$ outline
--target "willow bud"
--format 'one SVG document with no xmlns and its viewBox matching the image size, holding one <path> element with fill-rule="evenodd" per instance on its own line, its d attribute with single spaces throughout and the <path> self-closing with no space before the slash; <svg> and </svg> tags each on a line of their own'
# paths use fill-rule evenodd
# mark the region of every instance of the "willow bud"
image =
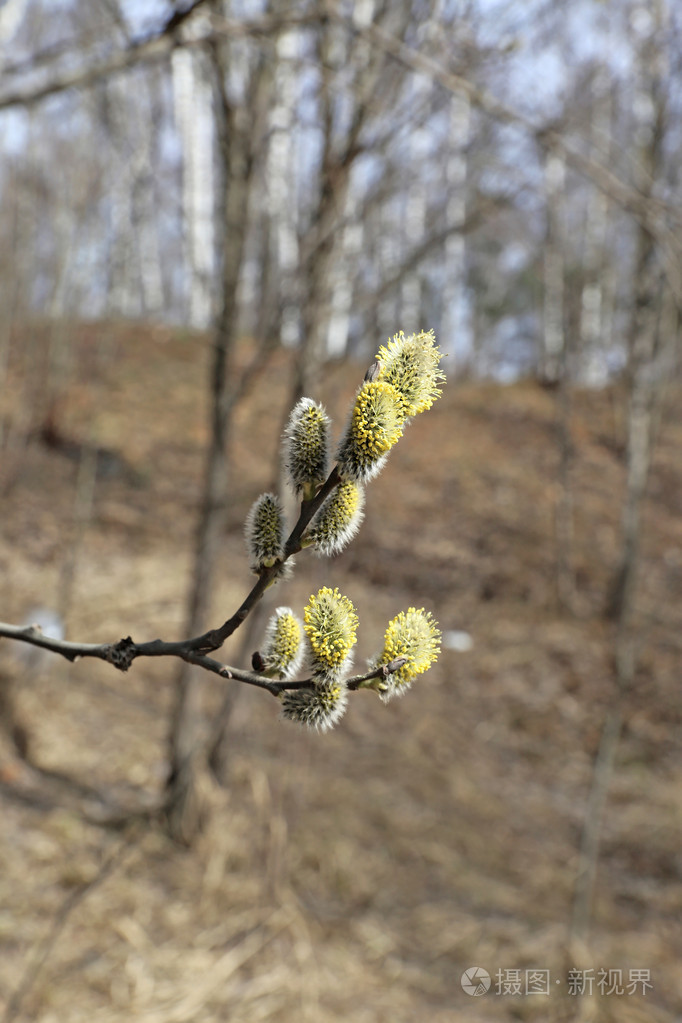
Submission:
<svg viewBox="0 0 682 1023">
<path fill-rule="evenodd" d="M 347 688 L 341 680 L 321 679 L 316 683 L 314 678 L 314 688 L 285 691 L 281 697 L 283 717 L 325 733 L 335 726 L 346 711 L 348 699 Z"/>
<path fill-rule="evenodd" d="M 329 556 L 340 552 L 356 534 L 364 517 L 364 491 L 361 485 L 351 480 L 342 480 L 327 499 L 313 519 L 306 537 L 306 544 L 313 544 L 318 553 Z"/>
<path fill-rule="evenodd" d="M 245 530 L 246 541 L 252 570 L 257 573 L 263 568 L 272 566 L 275 562 L 283 557 L 284 535 L 284 517 L 282 507 L 277 497 L 271 493 L 265 493 L 258 498 L 251 508 L 246 519 Z"/>
<path fill-rule="evenodd" d="M 284 434 L 283 461 L 291 483 L 297 493 L 303 493 L 304 500 L 312 498 L 318 488 L 326 479 L 329 472 L 329 433 L 330 421 L 324 408 L 309 398 L 304 397 L 300 399 L 292 411 Z"/>
</svg>

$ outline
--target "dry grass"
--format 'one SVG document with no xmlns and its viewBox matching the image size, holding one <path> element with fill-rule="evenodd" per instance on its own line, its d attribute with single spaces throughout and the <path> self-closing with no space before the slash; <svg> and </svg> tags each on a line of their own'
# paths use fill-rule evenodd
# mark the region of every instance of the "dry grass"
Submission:
<svg viewBox="0 0 682 1023">
<path fill-rule="evenodd" d="M 428 605 L 446 629 L 466 629 L 475 641 L 470 653 L 445 652 L 438 666 L 406 697 L 385 708 L 370 693 L 357 694 L 342 725 L 328 737 L 304 734 L 280 721 L 275 701 L 262 692 L 241 691 L 231 722 L 228 787 L 208 787 L 212 823 L 191 853 L 176 847 L 155 826 L 115 834 L 83 821 L 75 804 L 97 806 L 97 792 L 124 803 L 161 788 L 174 665 L 138 661 L 126 676 L 87 661 L 72 667 L 55 658 L 28 665 L 17 648 L 0 647 L 1 677 L 14 679 L 38 764 L 77 778 L 94 792 L 75 794 L 56 777 L 42 778 L 17 759 L 7 738 L 0 739 L 2 826 L 0 834 L 0 1000 L 7 1002 L 39 955 L 44 957 L 16 1018 L 47 1023 L 326 1021 L 580 1020 L 672 1023 L 682 1014 L 680 653 L 682 648 L 682 421 L 674 406 L 662 432 L 647 514 L 640 606 L 641 669 L 631 697 L 605 824 L 593 939 L 583 966 L 650 970 L 654 990 L 643 996 L 566 998 L 566 938 L 583 808 L 602 721 L 613 695 L 610 629 L 599 616 L 617 545 L 622 475 L 617 395 L 579 394 L 575 420 L 577 616 L 562 615 L 554 604 L 552 518 L 556 473 L 553 396 L 528 383 L 509 387 L 469 384 L 449 387 L 442 401 L 414 423 L 369 493 L 366 522 L 351 549 L 332 564 L 301 556 L 291 587 L 274 597 L 300 606 L 319 584 L 331 579 L 353 598 L 361 615 L 359 660 L 376 650 L 385 620 L 407 604 Z M 202 388 L 209 350 L 202 338 L 95 325 L 73 331 L 73 370 L 58 403 L 57 425 L 66 437 L 102 444 L 122 458 L 97 481 L 93 518 L 81 543 L 68 634 L 89 640 L 180 635 L 207 416 Z M 77 463 L 34 439 L 24 447 L 12 423 L 35 429 L 49 401 L 49 374 L 33 385 L 20 338 L 11 353 L 2 417 L 6 431 L 2 530 L 3 618 L 20 621 L 36 604 L 54 604 L 72 535 Z M 215 597 L 216 621 L 230 613 L 249 583 L 240 534 L 244 514 L 259 490 L 271 485 L 278 430 L 286 408 L 287 359 L 281 355 L 264 372 L 237 417 L 230 531 L 225 539 L 224 574 Z M 459 984 L 462 971 L 473 964 L 496 970 L 542 968 L 563 981 L 550 996 L 468 998 Z M 333 367 L 323 396 L 338 424 L 363 367 Z M 219 683 L 211 676 L 203 686 L 208 715 L 219 705 Z M 67 899 L 74 899 L 58 933 L 52 930 Z M 21 801 L 43 792 L 40 805 Z"/>
</svg>

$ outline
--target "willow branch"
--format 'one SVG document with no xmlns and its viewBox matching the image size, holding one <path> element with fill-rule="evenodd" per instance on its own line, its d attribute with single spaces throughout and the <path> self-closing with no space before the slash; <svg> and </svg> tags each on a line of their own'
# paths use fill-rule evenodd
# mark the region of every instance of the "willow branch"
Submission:
<svg viewBox="0 0 682 1023">
<path fill-rule="evenodd" d="M 312 678 L 288 681 L 275 681 L 262 675 L 226 665 L 202 653 L 198 653 L 191 648 L 192 641 L 168 643 L 160 640 L 139 644 L 134 643 L 129 636 L 113 644 L 97 644 L 69 642 L 44 635 L 38 625 L 18 626 L 0 622 L 0 637 L 22 641 L 62 656 L 73 663 L 83 658 L 92 657 L 103 660 L 122 671 L 127 671 L 134 658 L 142 656 L 175 656 L 217 675 L 222 678 L 236 681 L 263 689 L 278 697 L 284 690 L 311 689 L 315 686 Z M 380 666 L 346 680 L 347 688 L 353 691 L 363 687 L 364 683 L 376 679 L 384 679 L 404 665 L 406 658 L 398 658 L 388 664 Z"/>
<path fill-rule="evenodd" d="M 254 673 L 244 672 L 228 667 L 209 657 L 209 653 L 221 647 L 227 638 L 233 634 L 257 604 L 266 590 L 281 574 L 286 562 L 301 549 L 301 540 L 308 524 L 341 479 L 336 466 L 312 500 L 302 501 L 299 517 L 286 542 L 283 558 L 272 566 L 261 569 L 257 581 L 236 612 L 219 627 L 194 638 L 181 641 L 166 641 L 158 639 L 137 644 L 129 635 L 113 643 L 100 644 L 70 642 L 45 635 L 37 624 L 18 626 L 0 622 L 0 636 L 44 649 L 59 655 L 74 663 L 82 658 L 91 657 L 105 661 L 122 671 L 127 671 L 137 657 L 177 657 L 226 678 L 231 678 L 266 689 L 276 695 L 286 687 Z"/>
<path fill-rule="evenodd" d="M 381 665 L 362 674 L 353 676 L 345 680 L 346 687 L 352 691 L 365 687 L 365 683 L 374 679 L 387 679 L 389 675 L 399 670 L 407 661 L 407 657 L 399 657 L 385 665 Z M 312 679 L 305 680 L 274 683 L 278 688 L 278 692 L 295 689 L 310 689 L 315 687 Z"/>
<path fill-rule="evenodd" d="M 192 648 L 209 651 L 217 649 L 235 632 L 262 597 L 265 591 L 281 574 L 286 561 L 301 550 L 301 540 L 306 527 L 329 495 L 341 480 L 336 465 L 327 480 L 312 499 L 301 503 L 300 515 L 285 544 L 283 559 L 272 566 L 261 569 L 258 580 L 237 611 L 218 629 L 212 630 L 190 642 Z"/>
</svg>

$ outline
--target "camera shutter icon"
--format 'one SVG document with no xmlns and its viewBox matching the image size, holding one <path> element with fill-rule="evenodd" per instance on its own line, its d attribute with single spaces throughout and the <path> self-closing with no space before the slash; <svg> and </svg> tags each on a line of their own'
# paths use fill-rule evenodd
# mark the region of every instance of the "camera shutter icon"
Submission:
<svg viewBox="0 0 682 1023">
<path fill-rule="evenodd" d="M 471 996 L 477 996 L 484 995 L 489 989 L 491 985 L 491 979 L 489 974 L 485 969 L 478 967 L 471 967 L 464 971 L 461 978 L 461 984 L 464 992 Z"/>
</svg>

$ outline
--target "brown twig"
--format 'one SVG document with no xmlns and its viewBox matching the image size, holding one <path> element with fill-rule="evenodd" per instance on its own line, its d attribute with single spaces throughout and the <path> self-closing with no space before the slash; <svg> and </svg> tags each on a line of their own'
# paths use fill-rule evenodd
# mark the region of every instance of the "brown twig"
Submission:
<svg viewBox="0 0 682 1023">
<path fill-rule="evenodd" d="M 138 656 L 175 656 L 226 679 L 231 679 L 266 690 L 276 697 L 286 690 L 313 688 L 313 678 L 287 681 L 274 681 L 260 674 L 225 665 L 206 655 L 195 651 L 190 646 L 195 640 L 168 643 L 159 640 L 137 645 L 128 637 L 121 640 L 116 644 L 79 644 L 44 636 L 38 626 L 15 626 L 0 622 L 0 637 L 16 639 L 38 646 L 65 657 L 72 662 L 90 656 L 104 660 L 123 671 L 127 670 L 134 658 Z M 399 658 L 387 664 L 370 670 L 363 674 L 350 677 L 345 681 L 349 690 L 361 689 L 363 683 L 375 678 L 385 678 L 403 666 L 405 659 Z"/>
<path fill-rule="evenodd" d="M 121 640 L 116 644 L 77 644 L 44 636 L 37 626 L 20 627 L 0 622 L 0 636 L 16 639 L 33 644 L 65 657 L 72 662 L 90 656 L 104 660 L 125 671 L 136 656 L 175 656 L 226 679 L 231 679 L 266 690 L 276 696 L 288 689 L 313 688 L 312 678 L 279 682 L 258 674 L 223 664 L 210 657 L 187 648 L 187 643 L 168 643 L 158 640 L 143 644 L 135 644 L 129 637 Z M 389 664 L 373 669 L 361 675 L 353 676 L 346 680 L 349 690 L 359 689 L 363 682 L 376 678 L 384 677 L 400 668 L 404 663 L 404 659 L 399 659 Z"/>
<path fill-rule="evenodd" d="M 201 667 L 224 678 L 231 678 L 266 689 L 277 695 L 283 686 L 261 676 L 224 665 L 206 655 L 222 646 L 226 639 L 235 632 L 259 601 L 265 591 L 279 576 L 287 560 L 301 550 L 301 539 L 309 522 L 341 479 L 336 466 L 313 499 L 302 502 L 300 515 L 287 540 L 283 559 L 261 570 L 257 581 L 236 612 L 217 629 L 212 629 L 199 636 L 181 641 L 166 641 L 158 639 L 137 644 L 129 635 L 114 643 L 97 644 L 71 642 L 44 635 L 37 625 L 19 626 L 0 622 L 0 636 L 39 647 L 64 657 L 73 663 L 85 657 L 94 657 L 105 661 L 121 671 L 127 671 L 137 657 L 176 657 Z"/>
</svg>

